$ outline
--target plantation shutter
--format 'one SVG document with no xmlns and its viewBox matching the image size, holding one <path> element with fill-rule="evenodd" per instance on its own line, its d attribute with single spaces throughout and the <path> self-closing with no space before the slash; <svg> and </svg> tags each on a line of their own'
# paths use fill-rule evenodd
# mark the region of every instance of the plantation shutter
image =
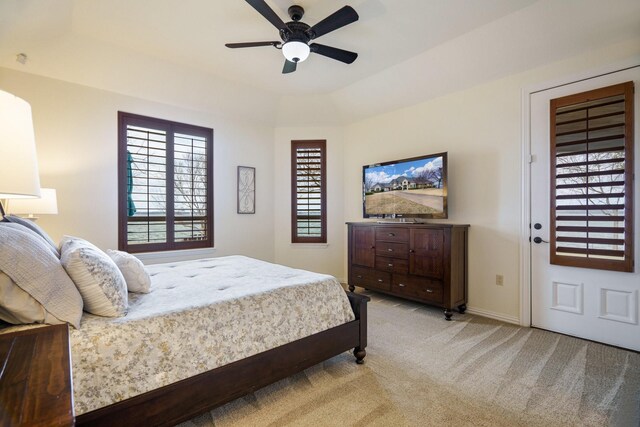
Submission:
<svg viewBox="0 0 640 427">
<path fill-rule="evenodd" d="M 291 167 L 292 187 L 292 243 L 326 243 L 326 155 L 326 141 L 320 140 L 318 141 L 292 141 Z"/>
<path fill-rule="evenodd" d="M 551 153 L 551 226 L 550 259 L 552 264 L 620 271 L 633 271 L 633 82 L 621 84 L 552 100 L 550 105 Z"/>
<path fill-rule="evenodd" d="M 213 246 L 213 233 L 212 158 L 213 136 L 212 130 L 168 121 L 123 113 L 119 113 L 120 140 L 119 149 L 119 249 L 133 252 L 156 251 L 208 247 Z"/>
</svg>

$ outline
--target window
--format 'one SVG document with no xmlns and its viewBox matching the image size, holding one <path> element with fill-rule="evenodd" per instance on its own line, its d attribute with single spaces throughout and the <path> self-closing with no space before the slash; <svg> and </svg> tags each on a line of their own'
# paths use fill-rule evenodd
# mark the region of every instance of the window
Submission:
<svg viewBox="0 0 640 427">
<path fill-rule="evenodd" d="M 551 148 L 551 230 L 551 264 L 619 271 L 633 271 L 633 127 L 633 82 L 625 83 L 551 100 L 550 110 Z"/>
<path fill-rule="evenodd" d="M 174 122 L 119 112 L 118 186 L 119 190 L 119 249 L 131 252 L 159 251 L 208 247 L 213 247 L 213 130 Z"/>
<path fill-rule="evenodd" d="M 312 141 L 292 141 L 291 163 L 292 203 L 292 243 L 327 243 L 326 220 L 326 140 L 314 140 Z"/>
</svg>

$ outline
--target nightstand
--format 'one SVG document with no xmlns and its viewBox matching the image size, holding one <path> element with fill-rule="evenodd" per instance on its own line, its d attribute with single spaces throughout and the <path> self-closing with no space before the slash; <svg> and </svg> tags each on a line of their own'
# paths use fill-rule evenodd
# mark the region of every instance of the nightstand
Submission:
<svg viewBox="0 0 640 427">
<path fill-rule="evenodd" d="M 75 425 L 73 407 L 68 326 L 64 325 L 47 326 L 4 334 L 0 334 L 0 388 L 0 426 L 71 426 Z"/>
</svg>

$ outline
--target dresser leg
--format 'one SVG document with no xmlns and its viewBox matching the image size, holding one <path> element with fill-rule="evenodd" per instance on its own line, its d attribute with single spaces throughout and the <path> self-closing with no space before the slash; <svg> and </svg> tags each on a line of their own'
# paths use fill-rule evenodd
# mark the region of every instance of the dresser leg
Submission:
<svg viewBox="0 0 640 427">
<path fill-rule="evenodd" d="M 462 314 L 466 311 L 467 307 L 466 304 L 462 304 L 458 306 L 458 310 L 460 314 Z"/>
<path fill-rule="evenodd" d="M 453 314 L 452 310 L 448 308 L 445 308 L 444 312 L 445 318 L 445 320 L 450 321 Z"/>
<path fill-rule="evenodd" d="M 351 284 L 350 283 L 348 287 L 350 292 L 354 292 L 355 290 L 355 286 Z"/>
</svg>

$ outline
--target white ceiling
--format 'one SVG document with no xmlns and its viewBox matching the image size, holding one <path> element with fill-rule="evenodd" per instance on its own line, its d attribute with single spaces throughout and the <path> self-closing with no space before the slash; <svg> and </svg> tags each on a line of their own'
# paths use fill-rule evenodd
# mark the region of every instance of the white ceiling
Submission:
<svg viewBox="0 0 640 427">
<path fill-rule="evenodd" d="M 277 30 L 244 0 L 1 0 L 0 5 L 0 66 L 196 109 L 205 109 L 275 125 L 344 123 L 505 75 L 583 52 L 588 49 L 640 34 L 640 2 L 636 0 L 415 0 L 354 0 L 349 3 L 359 14 L 361 20 L 318 39 L 320 43 L 358 52 L 359 57 L 351 66 L 314 54 L 292 74 L 280 74 L 284 60 L 280 51 L 269 47 L 230 50 L 223 45 L 227 42 L 278 40 Z M 343 6 L 346 0 L 299 0 L 306 13 L 302 20 L 312 25 Z M 292 0 L 266 0 L 285 22 Z M 22 51 L 30 57 L 26 65 L 18 64 L 14 57 Z"/>
</svg>

